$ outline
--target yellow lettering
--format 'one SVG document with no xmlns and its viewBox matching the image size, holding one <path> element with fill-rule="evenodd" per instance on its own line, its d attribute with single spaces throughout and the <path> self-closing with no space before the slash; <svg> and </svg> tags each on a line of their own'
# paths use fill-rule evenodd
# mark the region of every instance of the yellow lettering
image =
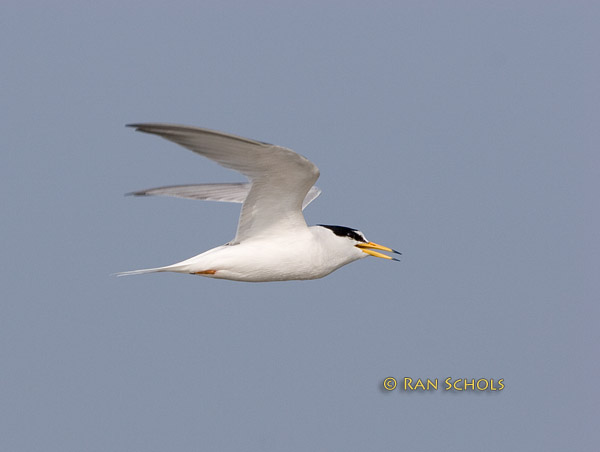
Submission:
<svg viewBox="0 0 600 452">
<path fill-rule="evenodd" d="M 418 389 L 425 390 L 425 387 L 423 383 L 419 377 L 415 385 L 415 389 Z"/>
<path fill-rule="evenodd" d="M 411 386 L 412 380 L 412 379 L 408 377 L 405 377 L 404 380 L 404 389 L 406 392 L 407 388 L 407 387 L 411 390 L 415 389 Z"/>
<path fill-rule="evenodd" d="M 427 382 L 427 390 L 430 390 L 430 386 L 431 387 L 435 390 L 439 389 L 438 388 L 438 381 L 437 377 L 434 381 L 431 381 L 428 377 Z"/>
<path fill-rule="evenodd" d="M 445 379 L 445 384 L 448 386 L 444 389 L 447 391 L 452 389 L 451 377 L 449 377 Z"/>
<path fill-rule="evenodd" d="M 464 385 L 464 389 L 467 390 L 467 387 L 470 386 L 472 391 L 476 390 L 475 389 L 475 380 L 473 379 L 471 379 L 471 383 L 468 383 L 466 379 L 463 381 L 465 381 Z"/>
<path fill-rule="evenodd" d="M 489 384 L 487 379 L 479 379 L 477 382 L 477 389 L 481 391 L 485 391 L 488 387 L 488 383 Z M 480 382 L 484 382 L 485 384 L 486 385 L 482 388 L 480 385 Z M 491 380 L 492 382 L 493 385 L 493 380 Z"/>
<path fill-rule="evenodd" d="M 499 386 L 499 391 L 503 390 L 505 386 L 503 383 L 504 379 L 500 379 L 498 382 Z"/>
<path fill-rule="evenodd" d="M 459 387 L 457 387 L 457 384 L 460 384 L 458 383 L 464 380 L 461 379 L 457 379 L 453 384 L 454 389 L 458 391 L 462 391 L 463 389 Z"/>
</svg>

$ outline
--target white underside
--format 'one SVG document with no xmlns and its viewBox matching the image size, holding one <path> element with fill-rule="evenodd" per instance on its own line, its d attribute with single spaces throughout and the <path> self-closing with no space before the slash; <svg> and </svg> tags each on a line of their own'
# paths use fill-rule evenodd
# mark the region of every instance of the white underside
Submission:
<svg viewBox="0 0 600 452">
<path fill-rule="evenodd" d="M 317 279 L 325 276 L 346 264 L 367 256 L 347 239 L 337 237 L 328 230 L 315 226 L 288 234 L 279 234 L 253 238 L 238 244 L 220 246 L 178 263 L 163 267 L 121 273 L 119 276 L 158 272 L 172 272 L 196 274 L 213 278 L 252 282 Z"/>
</svg>

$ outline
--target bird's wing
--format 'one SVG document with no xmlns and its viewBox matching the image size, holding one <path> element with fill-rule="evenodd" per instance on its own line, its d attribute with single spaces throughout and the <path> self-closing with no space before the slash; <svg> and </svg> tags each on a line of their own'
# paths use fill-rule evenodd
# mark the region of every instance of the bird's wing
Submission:
<svg viewBox="0 0 600 452">
<path fill-rule="evenodd" d="M 200 200 L 240 203 L 244 202 L 250 190 L 251 183 L 217 183 L 215 184 L 201 184 L 185 185 L 167 186 L 142 190 L 130 193 L 127 195 L 140 196 L 164 196 Z M 315 199 L 320 195 L 321 191 L 317 186 L 312 186 L 304 199 L 302 207 L 303 210 Z"/>
<path fill-rule="evenodd" d="M 130 193 L 127 195 L 140 196 L 164 196 L 191 199 L 239 203 L 243 203 L 247 196 L 251 185 L 250 183 L 217 183 L 215 184 L 202 184 L 186 185 L 166 186 L 142 190 Z"/>
<path fill-rule="evenodd" d="M 138 131 L 155 134 L 181 145 L 226 167 L 237 171 L 248 177 L 251 183 L 251 187 L 243 203 L 236 236 L 233 242 L 240 242 L 251 237 L 263 234 L 270 230 L 307 228 L 306 223 L 302 214 L 302 204 L 309 190 L 319 177 L 319 170 L 314 164 L 304 157 L 286 148 L 211 130 L 186 126 L 163 124 L 130 124 Z"/>
</svg>

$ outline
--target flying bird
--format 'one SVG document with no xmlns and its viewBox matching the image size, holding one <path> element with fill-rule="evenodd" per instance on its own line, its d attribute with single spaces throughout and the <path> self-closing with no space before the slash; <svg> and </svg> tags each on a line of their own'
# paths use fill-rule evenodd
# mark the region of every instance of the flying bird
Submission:
<svg viewBox="0 0 600 452">
<path fill-rule="evenodd" d="M 345 265 L 369 255 L 390 260 L 399 260 L 379 251 L 402 254 L 392 249 L 369 241 L 361 231 L 349 227 L 329 225 L 307 226 L 302 210 L 319 195 L 321 190 L 314 185 L 319 176 L 319 170 L 311 161 L 287 148 L 208 129 L 186 126 L 154 123 L 128 125 L 138 131 L 156 135 L 176 143 L 225 167 L 238 171 L 249 179 L 249 183 L 232 183 L 168 186 L 133 192 L 137 196 L 157 195 L 192 199 L 242 203 L 236 236 L 232 241 L 180 262 L 166 266 L 118 273 L 119 276 L 158 272 L 174 272 L 200 275 L 213 278 L 252 282 L 317 279 L 325 276 Z"/>
</svg>

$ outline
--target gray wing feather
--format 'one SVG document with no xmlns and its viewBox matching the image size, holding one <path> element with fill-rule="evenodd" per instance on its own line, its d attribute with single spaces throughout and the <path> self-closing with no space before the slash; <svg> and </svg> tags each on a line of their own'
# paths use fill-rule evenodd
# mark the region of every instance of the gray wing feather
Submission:
<svg viewBox="0 0 600 452">
<path fill-rule="evenodd" d="M 189 199 L 225 202 L 243 203 L 249 192 L 251 187 L 251 183 L 217 183 L 213 184 L 203 184 L 181 185 L 159 187 L 128 193 L 128 195 L 139 196 L 165 196 Z M 315 199 L 320 195 L 321 191 L 317 186 L 312 186 L 304 199 L 302 207 L 303 210 Z"/>
<path fill-rule="evenodd" d="M 207 129 L 167 124 L 131 124 L 136 130 L 156 135 L 185 147 L 226 167 L 240 172 L 249 178 L 251 185 L 242 207 L 235 242 L 240 242 L 251 237 L 264 234 L 271 229 L 279 230 L 284 229 L 292 230 L 306 228 L 306 223 L 302 214 L 302 207 L 307 195 L 319 176 L 319 169 L 306 158 L 286 148 Z"/>
</svg>

